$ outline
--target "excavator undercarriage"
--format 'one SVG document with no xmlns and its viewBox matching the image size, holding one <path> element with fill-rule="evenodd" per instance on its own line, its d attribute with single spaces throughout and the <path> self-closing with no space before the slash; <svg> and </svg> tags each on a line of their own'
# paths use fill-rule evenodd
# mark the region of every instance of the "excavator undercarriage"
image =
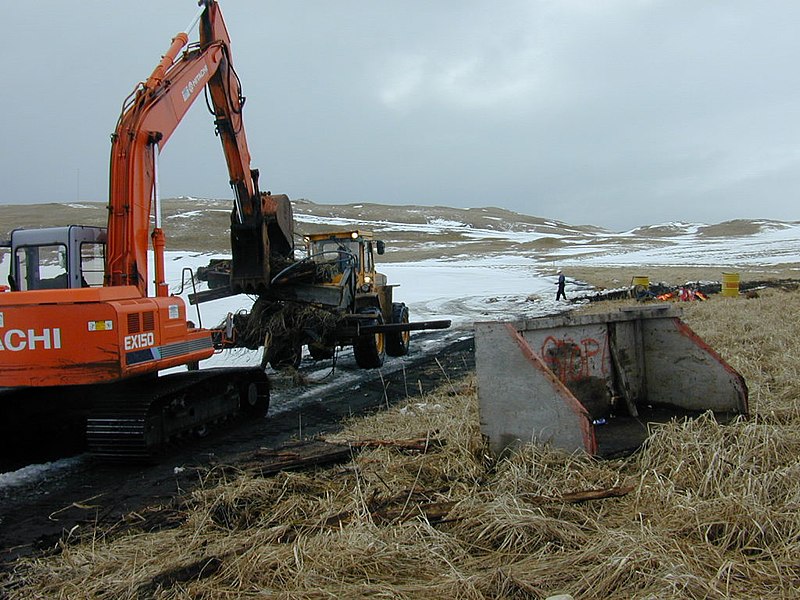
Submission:
<svg viewBox="0 0 800 600">
<path fill-rule="evenodd" d="M 42 462 L 88 450 L 95 456 L 107 460 L 137 462 L 155 460 L 176 443 L 193 436 L 202 436 L 228 420 L 242 418 L 257 418 L 265 416 L 269 407 L 270 383 L 264 370 L 256 368 L 220 368 L 181 372 L 158 376 L 154 374 L 137 377 L 125 382 L 84 386 L 27 387 L 0 390 L 0 468 L 11 469 L 31 461 Z"/>
<path fill-rule="evenodd" d="M 154 459 L 172 443 L 187 435 L 204 435 L 209 429 L 234 416 L 263 417 L 267 412 L 269 404 L 269 380 L 262 369 L 239 369 L 224 368 L 183 372 L 158 378 L 158 383 L 150 376 L 130 383 L 124 387 L 114 386 L 98 400 L 88 418 L 87 431 L 88 450 L 99 458 L 130 461 Z"/>
</svg>

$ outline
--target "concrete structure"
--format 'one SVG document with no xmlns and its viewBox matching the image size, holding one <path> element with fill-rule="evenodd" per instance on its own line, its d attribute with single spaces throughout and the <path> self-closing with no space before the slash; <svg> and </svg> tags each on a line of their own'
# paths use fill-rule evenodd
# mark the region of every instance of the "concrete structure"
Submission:
<svg viewBox="0 0 800 600">
<path fill-rule="evenodd" d="M 529 441 L 551 443 L 568 451 L 581 449 L 592 454 L 607 456 L 627 452 L 639 446 L 648 434 L 648 423 L 693 416 L 711 410 L 720 421 L 748 413 L 747 390 L 744 379 L 680 320 L 680 310 L 669 304 L 625 308 L 618 312 L 599 315 L 558 316 L 515 322 L 480 322 L 475 324 L 476 363 L 482 432 L 488 436 L 492 450 L 498 454 L 510 447 Z"/>
</svg>

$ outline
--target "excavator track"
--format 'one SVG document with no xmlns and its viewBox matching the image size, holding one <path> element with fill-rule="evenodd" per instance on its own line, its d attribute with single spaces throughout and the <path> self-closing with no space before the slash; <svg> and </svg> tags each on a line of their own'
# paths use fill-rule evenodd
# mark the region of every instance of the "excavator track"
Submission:
<svg viewBox="0 0 800 600">
<path fill-rule="evenodd" d="M 242 369 L 226 368 L 184 372 L 132 381 L 123 387 L 118 384 L 107 390 L 97 401 L 87 421 L 87 439 L 89 450 L 94 456 L 107 460 L 131 462 L 148 461 L 157 458 L 170 444 L 188 435 L 201 432 L 230 417 L 239 414 L 255 417 L 266 415 L 269 402 L 269 381 L 263 370 L 250 368 Z"/>
</svg>

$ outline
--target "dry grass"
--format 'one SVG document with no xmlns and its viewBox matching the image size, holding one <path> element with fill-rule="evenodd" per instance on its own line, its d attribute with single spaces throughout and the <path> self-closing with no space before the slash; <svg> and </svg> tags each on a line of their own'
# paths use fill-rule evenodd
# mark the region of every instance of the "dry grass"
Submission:
<svg viewBox="0 0 800 600">
<path fill-rule="evenodd" d="M 747 378 L 754 416 L 722 427 L 709 417 L 657 427 L 641 452 L 625 460 L 605 461 L 529 445 L 511 459 L 495 463 L 486 456 L 479 432 L 473 379 L 456 382 L 435 394 L 350 423 L 339 440 L 430 438 L 430 451 L 422 453 L 387 447 L 360 452 L 347 466 L 264 478 L 252 473 L 211 472 L 189 500 L 184 524 L 174 530 L 103 537 L 65 546 L 58 557 L 22 560 L 0 589 L 11 598 L 539 598 L 564 591 L 578 598 L 794 598 L 800 596 L 800 425 L 798 394 L 800 293 L 771 290 L 752 300 L 715 298 L 705 303 L 685 304 L 685 320 Z M 622 497 L 572 504 L 561 497 L 568 492 L 630 485 L 633 491 Z"/>
</svg>

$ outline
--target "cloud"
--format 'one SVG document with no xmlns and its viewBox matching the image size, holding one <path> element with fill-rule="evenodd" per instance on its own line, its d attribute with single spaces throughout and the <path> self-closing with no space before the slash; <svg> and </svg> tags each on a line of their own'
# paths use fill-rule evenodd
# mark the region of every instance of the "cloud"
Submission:
<svg viewBox="0 0 800 600">
<path fill-rule="evenodd" d="M 476 206 L 491 204 L 562 220 L 622 228 L 663 220 L 721 220 L 738 216 L 796 218 L 796 198 L 800 189 L 800 118 L 800 79 L 792 75 L 800 47 L 800 4 L 793 0 L 702 2 L 692 0 L 466 0 L 304 1 L 222 0 L 238 71 L 247 96 L 246 127 L 254 166 L 262 169 L 264 186 L 321 202 L 370 201 Z M 108 138 L 125 95 L 147 74 L 192 10 L 148 0 L 130 4 L 88 0 L 78 9 L 55 0 L 9 3 L 7 34 L 0 43 L 7 56 L 8 79 L 26 93 L 8 96 L 5 136 L 0 141 L 5 202 L 104 199 L 107 192 Z M 227 174 L 209 115 L 197 104 L 170 143 L 161 163 L 163 195 L 223 196 L 230 193 Z M 48 45 L 26 44 L 31 22 L 60 43 L 57 57 Z M 98 47 L 105 49 L 103 61 L 66 60 Z M 130 25 L 144 14 L 153 25 L 143 30 Z"/>
<path fill-rule="evenodd" d="M 474 110 L 494 109 L 498 110 L 526 108 L 530 106 L 538 81 L 531 59 L 517 56 L 504 58 L 505 64 L 499 65 L 484 55 L 474 54 L 451 60 L 437 61 L 425 57 L 408 55 L 390 58 L 383 69 L 384 79 L 378 87 L 378 98 L 387 108 L 403 111 L 435 103 L 447 108 Z"/>
<path fill-rule="evenodd" d="M 429 12 L 427 27 L 396 50 L 386 53 L 378 46 L 372 67 L 375 77 L 376 98 L 388 109 L 403 111 L 426 108 L 491 112 L 530 110 L 543 91 L 550 62 L 543 52 L 549 44 L 547 36 L 542 32 L 547 16 L 540 3 L 510 1 L 501 8 L 480 2 L 466 2 Z"/>
<path fill-rule="evenodd" d="M 386 106 L 393 109 L 405 110 L 414 105 L 418 105 L 425 99 L 421 96 L 425 89 L 428 78 L 427 72 L 427 59 L 423 56 L 413 55 L 390 56 L 380 70 L 383 75 L 383 80 L 378 87 L 378 96 L 381 102 Z"/>
</svg>

